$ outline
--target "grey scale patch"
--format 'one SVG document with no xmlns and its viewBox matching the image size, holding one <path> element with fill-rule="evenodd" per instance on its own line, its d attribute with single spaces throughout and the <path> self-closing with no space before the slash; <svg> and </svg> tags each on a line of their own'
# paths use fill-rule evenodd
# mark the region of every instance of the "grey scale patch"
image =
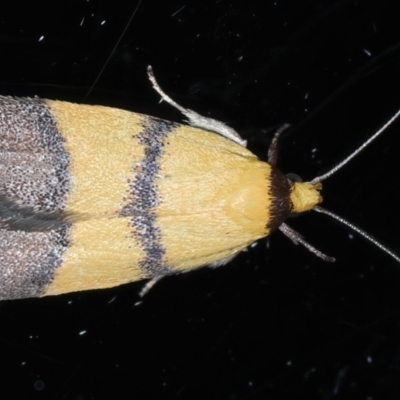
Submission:
<svg viewBox="0 0 400 400">
<path fill-rule="evenodd" d="M 68 224 L 53 222 L 49 225 L 41 225 L 40 220 L 46 220 L 46 215 L 60 216 L 64 210 L 70 185 L 69 155 L 65 148 L 63 136 L 58 132 L 56 122 L 43 99 L 0 97 L 0 299 L 11 299 L 40 296 L 51 282 L 55 271 L 62 263 L 62 257 L 68 245 Z"/>
<path fill-rule="evenodd" d="M 143 261 L 139 262 L 139 266 L 147 277 L 152 277 L 165 275 L 171 273 L 172 269 L 166 265 L 163 259 L 166 251 L 162 243 L 162 234 L 156 224 L 156 217 L 155 210 L 161 201 L 158 195 L 157 187 L 155 182 L 160 171 L 160 166 L 159 162 L 163 154 L 164 143 L 167 136 L 179 124 L 146 116 L 143 125 L 143 129 L 139 134 L 134 136 L 144 147 L 144 158 L 138 169 L 137 165 L 133 165 L 132 170 L 135 177 L 130 183 L 129 195 L 129 203 L 121 211 L 121 216 L 132 216 L 131 225 L 133 229 L 133 237 L 136 239 L 137 245 L 144 249 L 145 257 Z"/>
</svg>

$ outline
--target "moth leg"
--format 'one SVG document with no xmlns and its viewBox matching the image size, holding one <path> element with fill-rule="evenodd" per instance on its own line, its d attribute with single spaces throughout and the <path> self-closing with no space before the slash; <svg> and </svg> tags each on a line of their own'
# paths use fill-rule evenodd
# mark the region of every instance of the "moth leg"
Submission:
<svg viewBox="0 0 400 400">
<path fill-rule="evenodd" d="M 247 145 L 247 141 L 242 139 L 240 135 L 232 128 L 228 126 L 220 121 L 207 117 L 201 115 L 190 109 L 186 109 L 178 104 L 173 100 L 161 89 L 156 80 L 151 66 L 148 66 L 147 70 L 149 79 L 151 82 L 154 89 L 160 94 L 161 98 L 169 104 L 177 109 L 188 118 L 189 124 L 195 127 L 215 132 L 231 140 L 244 147 L 248 146 Z"/>
<path fill-rule="evenodd" d="M 268 154 L 268 163 L 273 166 L 275 166 L 277 162 L 278 154 L 278 149 L 277 147 L 279 138 L 282 133 L 290 127 L 290 126 L 291 125 L 286 123 L 276 131 L 269 147 Z"/>
<path fill-rule="evenodd" d="M 334 258 L 327 255 L 318 250 L 311 245 L 303 239 L 302 235 L 298 233 L 298 232 L 291 228 L 286 224 L 282 223 L 279 229 L 282 232 L 297 245 L 300 244 L 307 248 L 308 250 L 325 261 L 332 262 L 336 261 L 335 260 Z"/>
<path fill-rule="evenodd" d="M 140 297 L 144 297 L 155 284 L 162 279 L 165 275 L 161 275 L 151 279 L 147 282 L 146 283 L 140 291 L 139 294 Z"/>
<path fill-rule="evenodd" d="M 209 265 L 209 267 L 213 268 L 225 265 L 228 263 L 237 256 L 239 255 L 239 252 L 237 252 L 221 260 L 215 262 Z M 247 249 L 243 249 L 242 251 L 247 251 Z"/>
</svg>

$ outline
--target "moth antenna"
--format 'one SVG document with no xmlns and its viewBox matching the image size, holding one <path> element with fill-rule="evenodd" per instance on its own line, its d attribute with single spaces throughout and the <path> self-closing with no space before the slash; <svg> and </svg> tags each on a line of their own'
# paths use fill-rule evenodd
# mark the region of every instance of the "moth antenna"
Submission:
<svg viewBox="0 0 400 400">
<path fill-rule="evenodd" d="M 119 45 L 127 30 L 130 25 L 140 6 L 143 0 L 139 0 L 139 1 L 128 22 L 122 32 L 115 45 L 109 55 L 106 61 L 95 79 L 88 92 L 85 97 L 88 97 L 102 75 L 110 60 L 115 51 Z"/>
<path fill-rule="evenodd" d="M 312 184 L 316 184 L 323 181 L 331 176 L 344 166 L 352 159 L 357 155 L 391 125 L 400 115 L 400 109 L 374 134 L 366 141 L 362 144 L 352 153 L 329 171 L 322 175 L 313 179 L 310 183 Z M 387 250 L 384 251 L 388 252 Z"/>
<path fill-rule="evenodd" d="M 398 256 L 389 249 L 366 232 L 345 219 L 326 209 L 316 205 L 313 209 L 317 212 L 322 213 L 328 215 L 343 224 L 347 226 L 368 240 L 387 254 L 393 258 L 400 263 L 400 257 Z"/>
</svg>

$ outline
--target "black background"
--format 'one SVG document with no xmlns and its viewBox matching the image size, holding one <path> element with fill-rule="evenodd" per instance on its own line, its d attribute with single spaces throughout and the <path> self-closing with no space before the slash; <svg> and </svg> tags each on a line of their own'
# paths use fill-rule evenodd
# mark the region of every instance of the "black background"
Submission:
<svg viewBox="0 0 400 400">
<path fill-rule="evenodd" d="M 214 270 L 207 268 L 163 279 L 138 305 L 141 282 L 103 291 L 64 295 L 58 297 L 4 302 L 0 304 L 1 383 L 4 397 L 10 389 L 13 398 L 70 399 L 291 399 L 399 399 L 400 388 L 400 265 L 369 243 L 329 218 L 312 212 L 288 222 L 313 244 L 338 260 L 329 265 L 287 239 L 279 232 L 264 240 L 226 266 Z M 146 66 L 151 63 L 162 88 L 183 105 L 230 124 L 249 140 L 249 148 L 264 160 L 273 130 L 285 122 L 293 124 L 280 143 L 280 168 L 285 172 L 296 172 L 307 180 L 327 170 L 363 141 L 400 108 L 400 26 L 396 1 L 330 1 L 150 0 L 137 1 L 115 0 L 60 0 L 49 3 L 41 1 L 14 1 L 3 6 L 0 16 L 0 90 L 3 95 L 30 95 L 117 107 L 182 122 L 180 113 L 160 102 L 146 77 Z M 398 253 L 399 194 L 399 121 L 350 165 L 325 182 L 325 206 L 356 223 Z M 115 51 L 111 52 L 136 9 L 134 16 Z"/>
</svg>

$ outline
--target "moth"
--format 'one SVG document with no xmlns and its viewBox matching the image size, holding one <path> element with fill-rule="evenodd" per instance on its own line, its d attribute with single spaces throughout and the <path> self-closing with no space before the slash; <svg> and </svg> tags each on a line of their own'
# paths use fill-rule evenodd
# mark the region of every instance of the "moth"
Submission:
<svg viewBox="0 0 400 400">
<path fill-rule="evenodd" d="M 317 255 L 329 261 L 333 260 L 310 245 L 284 222 L 291 213 L 300 213 L 312 209 L 334 215 L 320 207 L 322 181 L 350 160 L 393 122 L 397 114 L 359 149 L 328 173 L 309 182 L 303 182 L 283 174 L 276 166 L 278 138 L 286 126 L 277 131 L 270 148 L 268 162 L 261 161 L 246 148 L 246 143 L 236 131 L 219 121 L 202 116 L 175 103 L 158 85 L 149 66 L 148 71 L 150 82 L 164 100 L 182 112 L 188 118 L 189 126 L 141 114 L 108 107 L 77 104 L 37 98 L 0 97 L 0 300 L 44 296 L 84 290 L 106 288 L 144 279 L 151 279 L 144 291 L 165 275 L 187 271 L 206 265 L 217 266 L 225 264 L 249 245 L 279 229 L 295 242 L 302 244 Z M 399 260 L 397 256 L 378 243 L 390 255 Z M 366 233 L 355 229 L 376 244 Z M 350 223 L 336 216 L 341 221 L 354 228 Z"/>
</svg>

